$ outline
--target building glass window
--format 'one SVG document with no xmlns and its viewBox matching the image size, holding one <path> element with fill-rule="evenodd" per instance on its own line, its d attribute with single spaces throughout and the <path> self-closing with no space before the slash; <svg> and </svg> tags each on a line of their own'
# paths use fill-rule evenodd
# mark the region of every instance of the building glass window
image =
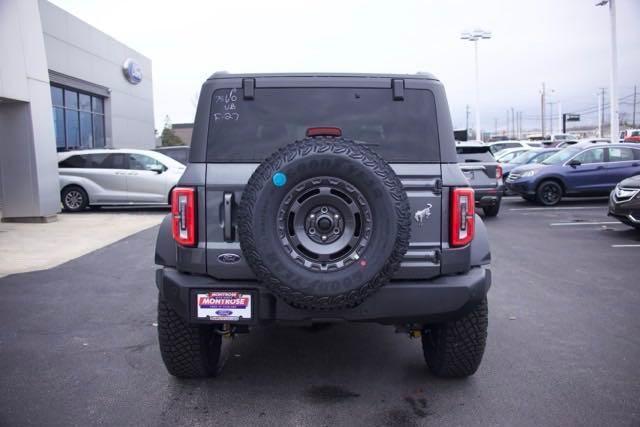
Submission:
<svg viewBox="0 0 640 427">
<path fill-rule="evenodd" d="M 102 97 L 84 93 L 65 87 L 51 86 L 51 96 L 53 108 L 53 115 L 56 139 L 56 144 L 58 151 L 62 151 L 83 148 L 100 148 L 105 146 L 104 101 Z"/>
<path fill-rule="evenodd" d="M 62 106 L 64 105 L 63 96 L 63 92 L 62 88 L 51 86 L 51 92 L 52 102 L 53 106 Z"/>
<path fill-rule="evenodd" d="M 64 112 L 63 108 L 59 107 L 53 107 L 54 125 L 56 141 L 56 147 L 59 149 L 64 149 L 65 145 L 65 137 L 64 116 Z"/>
</svg>

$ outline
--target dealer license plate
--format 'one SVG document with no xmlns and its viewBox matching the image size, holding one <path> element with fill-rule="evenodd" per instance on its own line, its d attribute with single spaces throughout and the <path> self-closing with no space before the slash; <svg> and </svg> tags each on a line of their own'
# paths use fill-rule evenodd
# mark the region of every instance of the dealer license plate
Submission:
<svg viewBox="0 0 640 427">
<path fill-rule="evenodd" d="M 248 293 L 229 291 L 220 291 L 218 292 L 200 292 L 196 294 L 197 316 L 200 319 L 207 319 L 217 321 L 238 321 L 252 318 L 251 306 L 252 302 L 252 295 Z"/>
</svg>

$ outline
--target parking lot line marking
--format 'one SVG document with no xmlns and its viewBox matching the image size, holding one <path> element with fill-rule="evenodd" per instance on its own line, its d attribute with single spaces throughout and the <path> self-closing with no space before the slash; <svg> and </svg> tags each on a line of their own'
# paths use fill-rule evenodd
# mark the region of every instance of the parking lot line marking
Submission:
<svg viewBox="0 0 640 427">
<path fill-rule="evenodd" d="M 550 226 L 568 226 L 589 225 L 609 225 L 620 224 L 622 223 L 615 221 L 617 222 L 581 222 L 561 223 L 550 223 Z"/>
<path fill-rule="evenodd" d="M 613 244 L 615 245 L 611 245 L 611 247 L 616 248 L 626 248 L 633 247 L 631 248 L 640 247 L 640 244 Z"/>
<path fill-rule="evenodd" d="M 606 209 L 606 206 L 581 206 L 579 207 L 541 207 L 519 208 L 511 208 L 508 210 L 515 211 L 539 210 L 574 210 L 597 209 Z"/>
</svg>

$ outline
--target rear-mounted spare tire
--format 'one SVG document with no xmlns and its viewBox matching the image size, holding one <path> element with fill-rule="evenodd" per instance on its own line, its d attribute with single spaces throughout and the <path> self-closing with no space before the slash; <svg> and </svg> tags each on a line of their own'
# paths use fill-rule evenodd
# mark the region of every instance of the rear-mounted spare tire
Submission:
<svg viewBox="0 0 640 427">
<path fill-rule="evenodd" d="M 261 164 L 251 177 L 243 193 L 238 217 L 240 243 L 244 256 L 259 280 L 275 294 L 294 307 L 321 310 L 332 310 L 356 306 L 391 279 L 407 250 L 410 238 L 410 212 L 408 200 L 400 181 L 391 168 L 381 157 L 363 144 L 342 138 L 316 137 L 293 143 L 281 149 Z"/>
</svg>

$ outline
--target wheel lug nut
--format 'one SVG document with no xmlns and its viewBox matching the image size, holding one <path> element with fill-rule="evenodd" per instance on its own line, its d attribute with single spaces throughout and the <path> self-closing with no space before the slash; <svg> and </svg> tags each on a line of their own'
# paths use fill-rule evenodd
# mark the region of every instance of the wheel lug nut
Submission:
<svg viewBox="0 0 640 427">
<path fill-rule="evenodd" d="M 322 235 L 322 239 L 323 241 L 327 239 L 327 236 L 326 235 Z"/>
<path fill-rule="evenodd" d="M 335 230 L 334 228 L 334 234 L 339 234 L 340 230 L 336 228 Z"/>
<path fill-rule="evenodd" d="M 341 217 L 337 214 L 335 214 L 334 217 L 334 219 L 338 219 Z"/>
<path fill-rule="evenodd" d="M 310 217 L 310 219 L 315 219 L 315 214 L 311 214 Z"/>
<path fill-rule="evenodd" d="M 326 213 L 328 212 L 328 208 L 326 207 L 322 207 L 321 210 L 322 213 Z"/>
</svg>

